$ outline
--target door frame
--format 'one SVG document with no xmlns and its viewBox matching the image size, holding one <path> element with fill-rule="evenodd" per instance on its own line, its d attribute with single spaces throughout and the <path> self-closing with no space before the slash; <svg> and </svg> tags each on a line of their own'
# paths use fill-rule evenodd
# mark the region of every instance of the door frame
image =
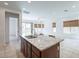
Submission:
<svg viewBox="0 0 79 59">
<path fill-rule="evenodd" d="M 19 31 L 19 26 L 20 26 L 19 20 L 20 21 L 20 14 L 19 13 L 17 14 L 17 13 L 13 13 L 13 12 L 7 12 L 7 11 L 5 11 L 5 20 L 6 20 L 6 14 L 8 18 L 7 21 L 9 21 L 9 17 L 11 17 L 11 14 L 14 15 L 15 17 L 14 18 L 17 18 L 18 21 L 17 21 L 18 23 L 17 23 L 17 26 L 18 28 L 17 28 L 17 35 L 18 35 L 18 39 L 19 39 L 19 33 L 21 32 Z M 8 24 L 8 27 L 6 25 L 7 22 L 5 21 L 5 31 L 6 33 L 5 33 L 5 37 L 7 38 L 5 39 L 5 43 L 9 43 L 9 40 L 10 40 L 9 37 L 10 35 L 9 35 L 9 24 Z M 18 17 L 15 16 L 18 15 Z M 7 29 L 8 29 L 8 30 Z M 7 32 L 8 31 L 8 32 Z"/>
</svg>

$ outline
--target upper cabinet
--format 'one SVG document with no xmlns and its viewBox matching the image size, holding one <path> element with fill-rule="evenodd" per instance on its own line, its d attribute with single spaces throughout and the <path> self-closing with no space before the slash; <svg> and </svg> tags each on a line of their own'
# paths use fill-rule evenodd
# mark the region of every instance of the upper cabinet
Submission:
<svg viewBox="0 0 79 59">
<path fill-rule="evenodd" d="M 56 27 L 56 23 L 54 23 L 56 22 L 52 23 L 52 27 Z"/>
<path fill-rule="evenodd" d="M 38 28 L 41 28 L 42 27 L 41 24 L 38 24 Z"/>
<path fill-rule="evenodd" d="M 37 28 L 38 27 L 37 24 L 34 24 L 34 28 Z"/>
<path fill-rule="evenodd" d="M 34 28 L 44 28 L 44 24 L 34 24 Z"/>
<path fill-rule="evenodd" d="M 64 27 L 78 27 L 79 25 L 79 20 L 71 20 L 69 21 L 64 21 L 63 24 Z"/>
<path fill-rule="evenodd" d="M 42 28 L 44 28 L 44 24 L 42 24 Z"/>
</svg>

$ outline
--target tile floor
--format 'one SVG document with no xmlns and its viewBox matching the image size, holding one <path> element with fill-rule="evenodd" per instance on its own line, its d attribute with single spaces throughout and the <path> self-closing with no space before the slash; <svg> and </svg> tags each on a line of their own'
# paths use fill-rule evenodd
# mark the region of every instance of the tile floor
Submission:
<svg viewBox="0 0 79 59">
<path fill-rule="evenodd" d="M 11 39 L 9 44 L 3 45 L 0 46 L 0 58 L 24 58 L 24 56 L 22 55 L 22 53 L 20 52 L 20 40 L 16 40 L 15 37 L 13 37 L 11 38 L 12 40 Z M 14 39 L 14 40 L 13 39 Z"/>
<path fill-rule="evenodd" d="M 63 58 L 79 58 L 79 39 L 65 39 L 63 40 L 65 41 L 61 42 L 60 47 L 60 57 Z M 11 40 L 10 44 L 3 45 L 3 47 L 1 44 L 0 49 L 0 58 L 24 58 L 24 57 L 20 51 L 20 40 Z"/>
<path fill-rule="evenodd" d="M 60 48 L 61 46 L 60 51 L 60 57 L 63 58 L 79 58 L 79 39 L 66 39 L 59 45 L 61 45 Z"/>
</svg>

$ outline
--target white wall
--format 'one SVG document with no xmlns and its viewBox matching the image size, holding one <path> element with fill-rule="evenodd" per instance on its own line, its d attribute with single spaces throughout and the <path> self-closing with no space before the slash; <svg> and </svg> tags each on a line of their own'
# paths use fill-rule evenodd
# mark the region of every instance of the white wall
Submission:
<svg viewBox="0 0 79 59">
<path fill-rule="evenodd" d="M 42 31 L 47 35 L 51 34 L 56 36 L 57 37 L 58 37 L 62 38 L 63 32 L 63 18 L 60 16 L 56 16 L 56 18 L 54 19 L 50 19 L 52 18 L 45 19 L 44 24 L 45 22 L 45 28 L 44 29 L 46 30 Z M 52 24 L 54 20 L 56 23 L 56 32 L 53 32 L 53 29 Z"/>
<path fill-rule="evenodd" d="M 8 42 L 8 34 L 9 36 L 8 32 L 9 34 L 8 30 L 8 26 L 7 28 L 9 20 L 8 22 L 7 20 L 8 18 L 5 19 L 5 12 L 9 12 L 19 14 L 19 23 L 18 28 L 19 26 L 19 31 L 18 31 L 21 35 L 22 30 L 21 32 L 21 26 L 22 28 L 21 23 L 21 19 L 22 21 L 21 17 L 21 13 L 19 12 L 10 10 L 0 7 L 0 45 L 3 44 L 5 44 L 5 42 Z M 7 25 L 6 26 L 6 24 L 7 24 Z"/>
<path fill-rule="evenodd" d="M 0 9 L 0 44 L 4 44 L 5 36 L 5 9 L 1 8 Z"/>
<path fill-rule="evenodd" d="M 60 16 L 59 15 L 56 19 L 56 36 L 58 37 L 62 37 L 63 33 L 63 18 Z"/>
</svg>

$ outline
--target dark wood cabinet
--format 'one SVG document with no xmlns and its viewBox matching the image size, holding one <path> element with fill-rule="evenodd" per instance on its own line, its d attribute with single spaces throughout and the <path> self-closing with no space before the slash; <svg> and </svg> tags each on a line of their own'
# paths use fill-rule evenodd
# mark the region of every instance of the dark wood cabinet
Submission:
<svg viewBox="0 0 79 59">
<path fill-rule="evenodd" d="M 44 24 L 34 24 L 34 28 L 44 28 Z"/>
<path fill-rule="evenodd" d="M 52 23 L 52 27 L 56 27 L 56 23 Z"/>
<path fill-rule="evenodd" d="M 37 56 L 33 51 L 32 53 L 32 58 L 39 58 L 39 56 Z"/>
<path fill-rule="evenodd" d="M 32 52 L 31 48 L 32 50 L 31 45 L 30 43 L 26 41 L 27 43 L 28 48 L 27 46 L 28 51 L 27 49 L 28 54 L 28 58 L 32 57 L 31 54 L 32 53 L 31 50 Z"/>
<path fill-rule="evenodd" d="M 25 52 L 25 47 L 24 40 L 22 40 L 23 38 L 21 36 L 21 51 L 23 54 L 24 56 Z"/>
<path fill-rule="evenodd" d="M 38 28 L 37 24 L 34 24 L 34 28 Z"/>
<path fill-rule="evenodd" d="M 29 45 L 29 44 L 25 39 L 21 37 L 21 51 L 25 57 L 30 58 L 31 56 L 31 45 Z"/>
<path fill-rule="evenodd" d="M 60 49 L 59 47 L 60 45 L 58 42 L 57 44 L 46 49 L 42 51 L 40 50 L 30 43 L 25 39 L 21 37 L 21 51 L 26 58 L 32 58 L 30 57 L 35 58 L 59 58 L 60 54 L 59 56 L 60 51 L 59 53 Z"/>
<path fill-rule="evenodd" d="M 41 52 L 41 57 L 46 58 L 59 58 L 60 57 L 59 52 L 60 48 L 59 47 L 59 43 L 55 45 L 54 46 L 47 49 Z"/>
<path fill-rule="evenodd" d="M 24 43 L 25 47 L 24 45 L 25 55 L 24 53 L 25 57 L 28 57 L 28 46 L 26 41 L 24 40 L 25 42 Z"/>
<path fill-rule="evenodd" d="M 41 28 L 44 28 L 44 24 L 41 24 Z"/>
</svg>

